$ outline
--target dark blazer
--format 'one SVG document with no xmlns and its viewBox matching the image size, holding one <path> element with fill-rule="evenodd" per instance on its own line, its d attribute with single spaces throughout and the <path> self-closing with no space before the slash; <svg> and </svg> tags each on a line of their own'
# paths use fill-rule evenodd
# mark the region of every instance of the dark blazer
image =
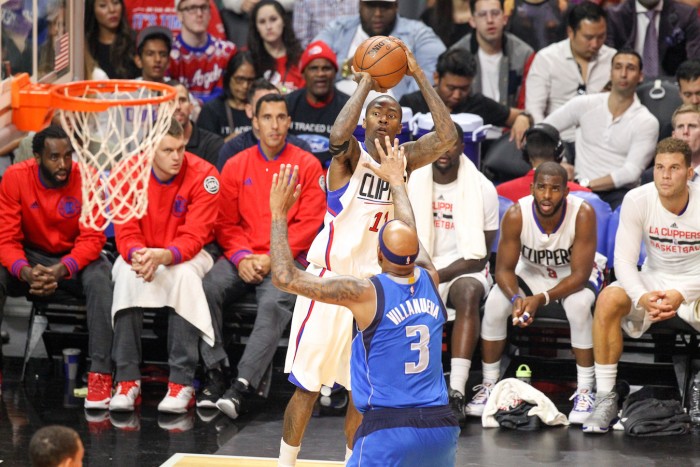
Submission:
<svg viewBox="0 0 700 467">
<path fill-rule="evenodd" d="M 687 59 L 700 59 L 700 21 L 697 10 L 687 5 L 670 0 L 664 0 L 659 22 L 659 58 L 660 66 L 659 73 L 664 76 L 674 76 L 679 65 Z M 607 33 L 606 44 L 617 49 L 628 48 L 634 49 L 636 36 L 637 22 L 635 7 L 635 0 L 625 0 L 624 2 L 608 10 Z"/>
</svg>

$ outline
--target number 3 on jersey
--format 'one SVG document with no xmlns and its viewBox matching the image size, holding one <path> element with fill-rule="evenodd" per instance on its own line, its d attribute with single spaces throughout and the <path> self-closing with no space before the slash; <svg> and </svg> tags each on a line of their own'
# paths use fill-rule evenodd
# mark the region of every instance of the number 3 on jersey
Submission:
<svg viewBox="0 0 700 467">
<path fill-rule="evenodd" d="M 369 231 L 374 232 L 378 232 L 380 227 L 384 224 L 388 222 L 389 211 L 384 212 L 377 212 L 374 217 L 372 224 L 369 228 Z M 383 217 L 383 222 L 381 221 Z"/>
<path fill-rule="evenodd" d="M 412 326 L 407 326 L 405 329 L 407 338 L 411 338 L 418 335 L 418 342 L 412 342 L 410 345 L 410 350 L 419 352 L 417 363 L 413 362 L 405 362 L 405 374 L 415 374 L 424 371 L 428 365 L 430 356 L 429 353 L 430 331 L 427 325 L 416 325 Z"/>
</svg>

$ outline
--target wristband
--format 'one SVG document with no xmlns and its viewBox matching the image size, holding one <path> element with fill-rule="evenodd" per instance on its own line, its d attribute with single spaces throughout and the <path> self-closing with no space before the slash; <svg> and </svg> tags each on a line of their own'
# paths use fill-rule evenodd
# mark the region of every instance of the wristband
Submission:
<svg viewBox="0 0 700 467">
<path fill-rule="evenodd" d="M 518 298 L 522 298 L 522 296 L 516 293 L 516 294 L 513 295 L 510 300 L 511 304 L 515 304 L 514 303 Z"/>
<path fill-rule="evenodd" d="M 547 291 L 543 291 L 542 294 L 544 295 L 545 299 L 544 307 L 545 306 L 546 306 L 550 303 L 550 299 L 549 295 Z"/>
</svg>

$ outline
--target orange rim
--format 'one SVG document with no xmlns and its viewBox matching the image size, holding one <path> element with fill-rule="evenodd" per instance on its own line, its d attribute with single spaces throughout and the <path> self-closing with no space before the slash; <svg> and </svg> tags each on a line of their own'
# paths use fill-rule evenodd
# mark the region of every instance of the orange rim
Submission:
<svg viewBox="0 0 700 467">
<path fill-rule="evenodd" d="M 118 106 L 133 106 L 164 103 L 175 99 L 177 92 L 174 87 L 161 83 L 148 81 L 132 80 L 99 80 L 97 81 L 81 81 L 53 86 L 51 92 L 51 103 L 54 108 L 71 111 L 96 112 L 104 111 L 111 107 Z M 121 92 L 135 92 L 143 88 L 162 93 L 162 95 L 147 98 L 135 99 L 96 99 L 85 95 L 87 89 L 93 89 L 100 94 L 114 92 L 118 89 Z"/>
</svg>

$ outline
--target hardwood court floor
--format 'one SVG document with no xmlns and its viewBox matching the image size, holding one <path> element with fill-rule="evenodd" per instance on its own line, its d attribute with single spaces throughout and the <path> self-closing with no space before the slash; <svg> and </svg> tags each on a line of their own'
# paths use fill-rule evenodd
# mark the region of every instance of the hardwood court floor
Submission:
<svg viewBox="0 0 700 467">
<path fill-rule="evenodd" d="M 158 413 L 156 407 L 166 390 L 163 384 L 145 383 L 142 408 L 133 414 L 85 413 L 81 400 L 72 397 L 60 374 L 41 361 L 34 362 L 25 385 L 19 383 L 20 359 L 6 358 L 3 389 L 0 405 L 0 466 L 28 466 L 27 448 L 32 434 L 42 426 L 56 423 L 71 426 L 79 432 L 86 449 L 85 466 L 115 466 L 135 467 L 148 466 L 274 466 L 281 436 L 283 411 L 293 387 L 278 374 L 273 381 L 273 397 L 253 404 L 252 411 L 233 421 L 214 410 L 207 411 L 193 410 L 181 416 L 166 416 Z M 656 467 L 700 466 L 700 430 L 685 436 L 649 438 L 631 438 L 619 432 L 598 436 L 584 434 L 577 427 L 543 429 L 537 432 L 520 432 L 501 429 L 482 429 L 479 419 L 471 419 L 461 433 L 458 446 L 457 466 L 522 467 L 549 465 L 553 466 Z M 325 463 L 298 464 L 316 467 L 323 465 L 342 465 L 344 453 L 343 417 L 331 415 L 333 411 L 325 408 L 326 415 L 312 418 L 300 455 L 300 459 L 315 459 Z M 563 413 L 570 411 L 569 388 L 558 389 L 553 384 L 550 396 Z"/>
</svg>

